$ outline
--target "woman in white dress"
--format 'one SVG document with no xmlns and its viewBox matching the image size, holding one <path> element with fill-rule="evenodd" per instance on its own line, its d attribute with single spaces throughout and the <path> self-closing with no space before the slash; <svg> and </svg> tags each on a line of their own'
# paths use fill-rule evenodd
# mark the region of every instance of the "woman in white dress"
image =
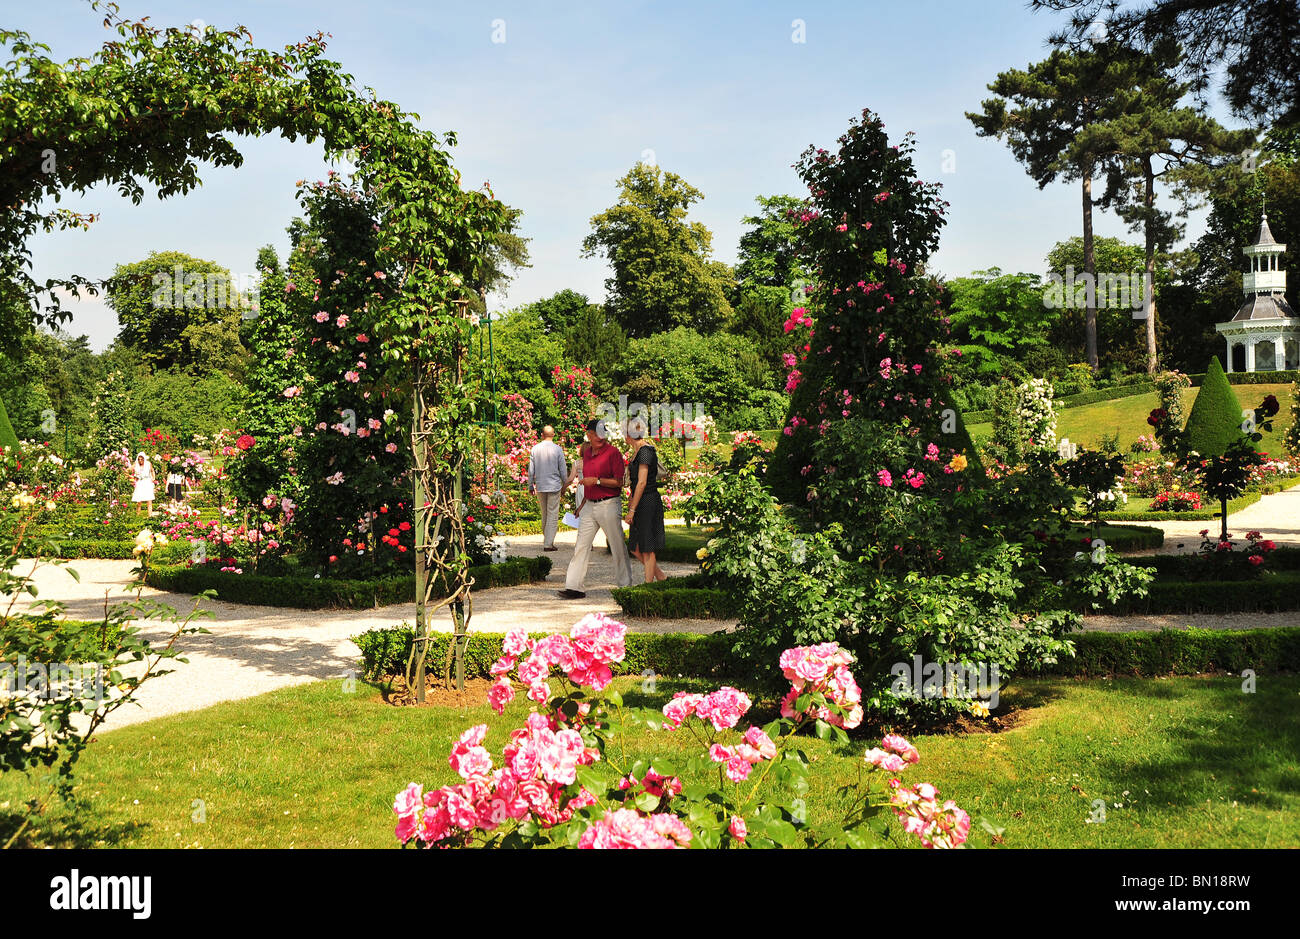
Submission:
<svg viewBox="0 0 1300 939">
<path fill-rule="evenodd" d="M 144 453 L 140 451 L 133 466 L 133 472 L 135 483 L 131 499 L 135 503 L 145 503 L 145 513 L 148 518 L 153 514 L 152 506 L 155 496 L 155 484 L 153 466 Z"/>
</svg>

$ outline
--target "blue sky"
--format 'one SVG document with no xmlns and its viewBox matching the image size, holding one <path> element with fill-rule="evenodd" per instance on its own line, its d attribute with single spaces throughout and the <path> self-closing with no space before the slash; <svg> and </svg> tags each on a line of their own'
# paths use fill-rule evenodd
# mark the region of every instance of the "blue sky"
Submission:
<svg viewBox="0 0 1300 939">
<path fill-rule="evenodd" d="M 850 119 L 866 106 L 881 114 L 892 139 L 914 130 L 918 173 L 943 183 L 951 214 L 933 265 L 949 277 L 992 266 L 1041 273 L 1049 246 L 1082 230 L 1077 183 L 1037 188 L 1001 142 L 977 138 L 963 112 L 978 109 L 996 72 L 1042 59 L 1057 19 L 1015 0 L 914 0 L 906 3 L 750 0 L 746 2 L 360 2 L 120 0 L 123 14 L 179 26 L 197 19 L 222 28 L 245 24 L 262 47 L 280 47 L 320 30 L 330 34 L 328 54 L 363 84 L 421 116 L 422 127 L 459 134 L 454 157 L 468 186 L 489 180 L 499 198 L 523 210 L 523 234 L 531 239 L 531 262 L 503 293 L 488 298 L 491 309 L 514 307 L 569 287 L 600 300 L 607 271 L 601 260 L 578 257 L 590 218 L 617 200 L 615 181 L 649 150 L 662 168 L 676 172 L 706 195 L 692 215 L 713 230 L 715 258 L 734 263 L 738 238 L 759 194 L 802 193 L 791 165 L 809 143 L 832 148 Z M 237 275 L 251 273 L 258 247 L 271 242 L 284 254 L 296 180 L 325 175 L 320 147 L 273 138 L 239 139 L 244 167 L 203 170 L 204 187 L 186 196 L 134 206 L 104 187 L 62 205 L 103 215 L 90 231 L 41 235 L 32 244 L 36 275 L 106 277 L 117 263 L 139 260 L 153 250 L 177 250 L 219 262 Z M 89 55 L 111 36 L 83 0 L 45 0 L 5 12 L 6 26 L 27 30 L 59 59 Z M 117 332 L 112 311 L 95 302 L 79 304 L 72 328 L 103 349 Z M 1098 234 L 1126 235 L 1118 219 L 1097 213 Z M 1203 228 L 1200 212 L 1187 230 L 1193 240 Z M 805 42 L 795 42 L 795 20 L 802 20 Z"/>
</svg>

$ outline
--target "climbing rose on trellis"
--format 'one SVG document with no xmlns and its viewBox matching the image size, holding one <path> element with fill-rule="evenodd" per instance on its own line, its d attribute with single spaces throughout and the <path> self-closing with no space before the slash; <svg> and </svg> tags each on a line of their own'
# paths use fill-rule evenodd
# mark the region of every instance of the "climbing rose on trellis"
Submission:
<svg viewBox="0 0 1300 939">
<path fill-rule="evenodd" d="M 593 391 L 593 379 L 590 371 L 584 368 L 574 367 L 564 370 L 557 366 L 551 371 L 557 412 L 556 430 L 561 446 L 570 449 L 583 441 L 586 424 L 595 413 L 597 403 Z"/>
</svg>

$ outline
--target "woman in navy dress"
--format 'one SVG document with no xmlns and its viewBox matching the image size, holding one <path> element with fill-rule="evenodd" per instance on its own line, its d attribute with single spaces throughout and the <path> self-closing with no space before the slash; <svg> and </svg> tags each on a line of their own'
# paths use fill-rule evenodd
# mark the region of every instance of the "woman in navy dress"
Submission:
<svg viewBox="0 0 1300 939">
<path fill-rule="evenodd" d="M 666 575 L 658 566 L 655 555 L 665 547 L 664 510 L 658 487 L 658 455 L 654 444 L 647 440 L 644 422 L 635 419 L 628 425 L 626 438 L 636 450 L 628 464 L 632 491 L 624 521 L 629 525 L 628 548 L 634 557 L 644 565 L 646 583 L 666 579 Z"/>
</svg>

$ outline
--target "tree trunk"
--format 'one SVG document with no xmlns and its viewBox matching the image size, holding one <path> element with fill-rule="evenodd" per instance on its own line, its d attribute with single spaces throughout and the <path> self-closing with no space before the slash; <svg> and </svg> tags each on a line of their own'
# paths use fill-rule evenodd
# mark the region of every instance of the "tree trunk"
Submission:
<svg viewBox="0 0 1300 939">
<path fill-rule="evenodd" d="M 1082 174 L 1083 241 L 1085 274 L 1088 280 L 1088 285 L 1085 316 L 1086 351 L 1087 361 L 1094 373 L 1099 367 L 1097 332 L 1096 293 L 1096 263 L 1092 216 L 1092 168 L 1088 165 Z"/>
<path fill-rule="evenodd" d="M 1157 366 L 1156 331 L 1154 296 L 1154 288 L 1156 221 L 1154 215 L 1154 194 L 1155 176 L 1149 155 L 1144 161 L 1145 179 L 1144 206 L 1146 214 L 1145 225 L 1145 272 L 1143 288 L 1144 294 L 1143 304 L 1145 317 L 1147 358 L 1147 374 L 1154 374 Z"/>
</svg>

